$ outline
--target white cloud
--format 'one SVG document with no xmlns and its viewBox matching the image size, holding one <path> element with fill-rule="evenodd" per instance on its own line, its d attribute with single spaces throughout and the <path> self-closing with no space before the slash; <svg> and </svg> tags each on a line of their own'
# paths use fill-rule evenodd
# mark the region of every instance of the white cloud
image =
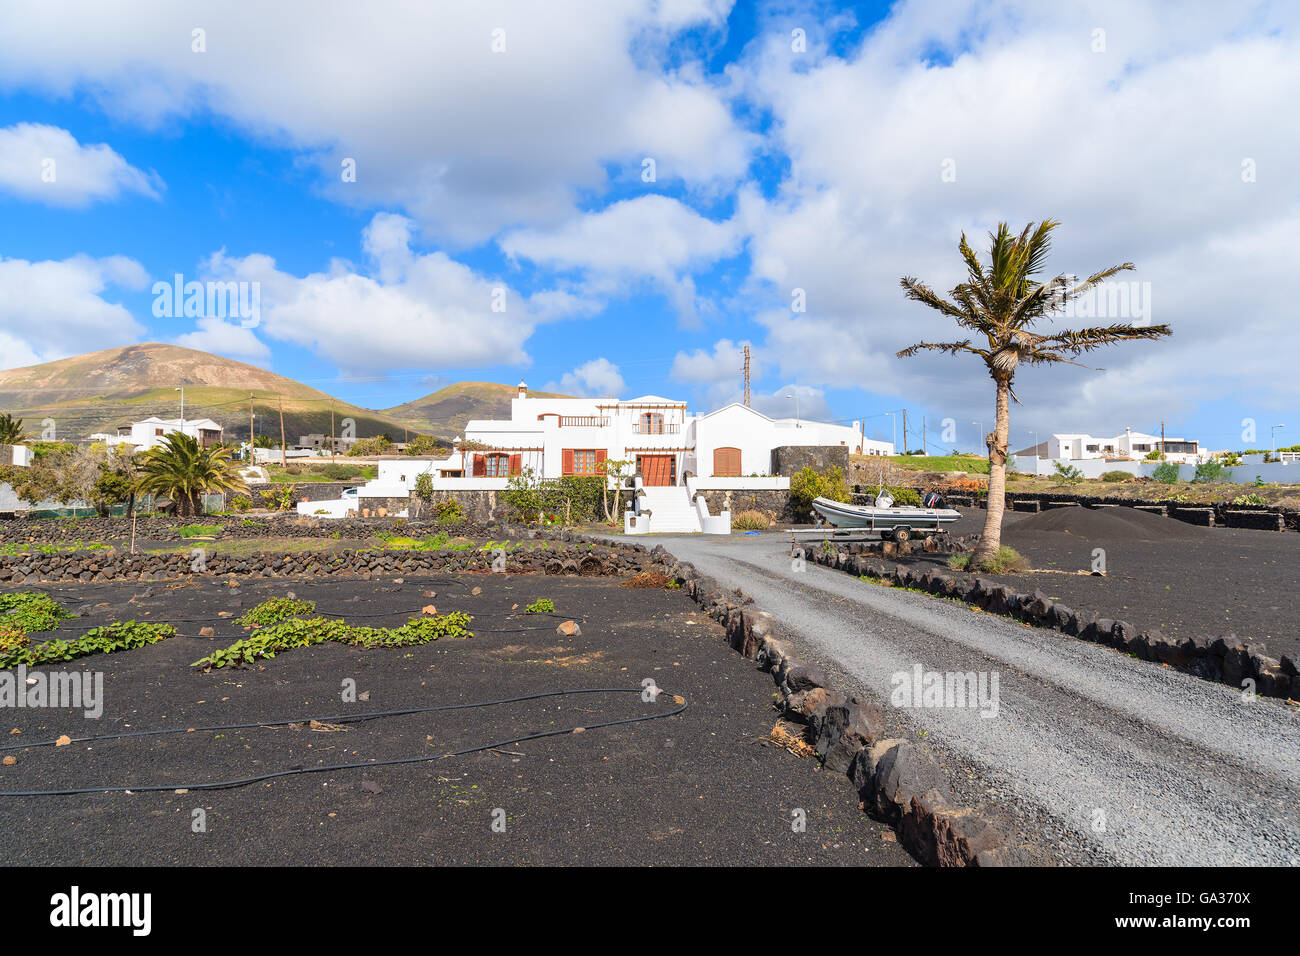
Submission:
<svg viewBox="0 0 1300 956">
<path fill-rule="evenodd" d="M 136 193 L 157 200 L 162 184 L 156 174 L 147 174 L 134 167 L 106 144 L 82 145 L 67 130 L 46 124 L 20 123 L 0 129 L 0 191 L 8 191 L 24 199 L 68 207 L 83 207 L 93 202 L 115 199 L 123 193 Z"/>
<path fill-rule="evenodd" d="M 502 282 L 479 274 L 440 251 L 420 255 L 408 246 L 412 225 L 402 217 L 379 213 L 363 232 L 363 247 L 373 268 L 367 275 L 349 263 L 335 259 L 328 271 L 299 277 L 278 269 L 273 258 L 259 253 L 236 259 L 217 252 L 205 264 L 205 278 L 260 282 L 261 320 L 258 331 L 268 337 L 307 347 L 336 365 L 346 374 L 380 373 L 391 370 L 519 364 L 528 360 L 523 346 L 538 323 L 554 316 L 558 303 L 554 293 L 528 299 Z"/>
<path fill-rule="evenodd" d="M 767 334 L 762 351 L 788 379 L 892 394 L 945 411 L 961 423 L 992 407 L 992 388 L 979 360 L 938 356 L 898 361 L 893 352 L 916 341 L 958 338 L 952 322 L 902 297 L 898 279 L 915 274 L 942 291 L 964 277 L 955 244 L 963 228 L 978 249 L 999 219 L 1018 225 L 1048 216 L 1063 220 L 1049 269 L 1078 273 L 1132 259 L 1137 281 L 1151 281 L 1155 322 L 1170 322 L 1176 335 L 1166 343 L 1135 343 L 1087 356 L 1107 373 L 1061 368 L 1021 372 L 1016 423 L 1026 427 L 1091 427 L 1097 419 L 1148 428 L 1160 418 L 1236 393 L 1244 410 L 1295 401 L 1300 385 L 1288 366 L 1300 346 L 1288 292 L 1300 215 L 1291 169 L 1300 150 L 1300 125 L 1277 122 L 1300 97 L 1296 7 L 1089 2 L 1046 5 L 1016 2 L 1000 8 L 937 1 L 901 3 L 846 56 L 791 56 L 787 31 L 773 30 L 740 70 L 746 93 L 772 108 L 774 144 L 789 155 L 791 171 L 775 197 L 744 197 L 737 217 L 752 231 L 750 299 Z M 807 313 L 769 308 L 797 286 L 807 293 Z M 1091 52 L 1098 26 L 1106 30 L 1106 52 Z M 1242 163 L 1250 159 L 1258 180 L 1243 183 Z M 942 181 L 942 163 L 955 162 L 956 180 Z"/>
<path fill-rule="evenodd" d="M 197 329 L 176 337 L 173 341 L 176 345 L 212 353 L 263 366 L 269 366 L 271 357 L 270 350 L 267 345 L 257 338 L 252 329 L 228 322 L 216 317 L 203 317 L 196 320 Z"/>
<path fill-rule="evenodd" d="M 87 92 L 115 114 L 146 124 L 209 110 L 267 141 L 297 149 L 321 171 L 320 187 L 340 201 L 405 210 L 428 232 L 447 241 L 472 245 L 509 226 L 558 223 L 572 214 L 579 194 L 606 185 L 606 163 L 639 171 L 643 158 L 654 158 L 659 180 L 713 192 L 743 177 L 756 138 L 734 122 L 722 92 L 687 62 L 669 69 L 667 43 L 677 30 L 724 23 L 731 2 L 553 0 L 544 4 L 497 0 L 458 3 L 385 5 L 383 16 L 360 17 L 268 3 L 252 18 L 238 4 L 144 0 L 118 10 L 91 0 L 65 3 L 53 18 L 42 0 L 17 0 L 7 4 L 0 39 L 0 87 L 33 87 L 59 95 Z M 356 182 L 342 182 L 339 166 L 346 157 L 356 161 Z M 192 30 L 205 29 L 206 52 L 193 52 Z M 495 30 L 503 30 L 505 52 L 492 52 Z"/>
<path fill-rule="evenodd" d="M 32 261 L 0 258 L 0 367 L 10 368 L 47 362 L 80 353 L 136 341 L 144 331 L 123 305 L 105 300 L 103 295 L 110 286 L 135 290 L 144 288 L 149 280 L 143 268 L 133 260 L 118 256 L 97 259 L 86 256 L 76 256 L 60 261 Z"/>
<path fill-rule="evenodd" d="M 740 235 L 735 223 L 711 221 L 677 200 L 658 194 L 616 202 L 600 211 L 577 216 L 550 230 L 525 229 L 512 232 L 499 239 L 500 246 L 511 258 L 523 258 L 558 270 L 579 270 L 586 275 L 586 288 L 591 295 L 610 295 L 629 292 L 639 280 L 648 280 L 673 303 L 680 318 L 691 324 L 698 319 L 695 284 L 688 272 L 739 252 Z"/>
<path fill-rule="evenodd" d="M 603 356 L 589 361 L 564 374 L 558 382 L 549 383 L 543 387 L 543 391 L 554 392 L 582 397 L 618 398 L 622 395 L 626 387 L 618 366 L 612 363 Z"/>
<path fill-rule="evenodd" d="M 824 390 L 812 386 L 791 384 L 769 393 L 753 393 L 751 400 L 752 407 L 774 418 L 796 418 L 809 421 L 831 421 L 833 414 L 825 398 Z"/>
</svg>

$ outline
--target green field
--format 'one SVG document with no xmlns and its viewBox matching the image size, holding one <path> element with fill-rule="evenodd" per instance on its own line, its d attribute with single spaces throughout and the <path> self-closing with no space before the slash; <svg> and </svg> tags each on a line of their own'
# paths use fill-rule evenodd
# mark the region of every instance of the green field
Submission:
<svg viewBox="0 0 1300 956">
<path fill-rule="evenodd" d="M 900 467 L 916 470 L 940 472 L 953 472 L 958 471 L 979 474 L 989 474 L 989 464 L 986 457 L 970 455 L 924 456 L 914 456 L 897 455 L 886 456 L 886 460 Z"/>
</svg>

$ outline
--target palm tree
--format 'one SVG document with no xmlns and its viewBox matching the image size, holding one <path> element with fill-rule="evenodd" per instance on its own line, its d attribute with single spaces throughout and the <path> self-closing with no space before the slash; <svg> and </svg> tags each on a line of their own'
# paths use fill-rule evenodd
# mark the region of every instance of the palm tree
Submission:
<svg viewBox="0 0 1300 956">
<path fill-rule="evenodd" d="M 162 444 L 140 455 L 138 489 L 139 493 L 170 497 L 176 504 L 178 514 L 185 516 L 200 513 L 202 495 L 206 493 L 229 493 L 247 490 L 231 459 L 232 449 L 221 442 L 202 448 L 196 439 L 186 434 L 175 432 L 165 436 Z"/>
<path fill-rule="evenodd" d="M 1012 236 L 1006 223 L 1000 223 L 996 233 L 992 233 L 987 270 L 967 243 L 964 232 L 958 247 L 968 271 L 968 280 L 957 285 L 945 300 L 913 276 L 900 279 L 907 297 L 935 309 L 985 341 L 973 346 L 970 338 L 949 342 L 921 342 L 897 353 L 901 359 L 929 349 L 950 354 L 971 353 L 982 358 L 996 386 L 995 431 L 985 436 L 990 468 L 986 519 L 981 538 L 969 564 L 973 568 L 988 566 L 999 550 L 1005 499 L 1005 481 L 1009 427 L 1009 399 L 1019 403 L 1012 386 L 1016 370 L 1022 363 L 1032 365 L 1061 363 L 1082 365 L 1070 359 L 1102 346 L 1128 340 L 1155 339 L 1172 334 L 1168 325 L 1138 326 L 1119 324 L 1039 334 L 1032 327 L 1116 273 L 1135 268 L 1131 262 L 1100 271 L 1080 283 L 1061 274 L 1044 283 L 1037 280 L 1050 250 L 1051 234 L 1059 223 L 1050 219 L 1028 224 L 1019 236 Z"/>
<path fill-rule="evenodd" d="M 0 444 L 17 445 L 27 441 L 29 437 L 25 431 L 22 419 L 15 419 L 10 413 L 0 414 Z"/>
</svg>

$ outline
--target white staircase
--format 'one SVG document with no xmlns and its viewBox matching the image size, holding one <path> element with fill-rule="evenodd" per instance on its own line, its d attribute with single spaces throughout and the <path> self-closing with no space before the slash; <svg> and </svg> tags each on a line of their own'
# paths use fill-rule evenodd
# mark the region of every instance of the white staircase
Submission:
<svg viewBox="0 0 1300 956">
<path fill-rule="evenodd" d="M 648 533 L 671 533 L 702 532 L 700 518 L 690 499 L 690 492 L 685 486 L 653 486 L 644 488 L 644 495 L 641 500 L 642 509 L 651 511 Z"/>
</svg>

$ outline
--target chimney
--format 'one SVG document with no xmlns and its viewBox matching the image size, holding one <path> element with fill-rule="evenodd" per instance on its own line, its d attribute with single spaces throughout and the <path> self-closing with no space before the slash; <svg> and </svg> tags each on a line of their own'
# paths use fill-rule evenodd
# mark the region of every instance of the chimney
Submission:
<svg viewBox="0 0 1300 956">
<path fill-rule="evenodd" d="M 521 399 L 527 398 L 527 385 L 522 379 L 517 387 L 517 397 Z"/>
</svg>

